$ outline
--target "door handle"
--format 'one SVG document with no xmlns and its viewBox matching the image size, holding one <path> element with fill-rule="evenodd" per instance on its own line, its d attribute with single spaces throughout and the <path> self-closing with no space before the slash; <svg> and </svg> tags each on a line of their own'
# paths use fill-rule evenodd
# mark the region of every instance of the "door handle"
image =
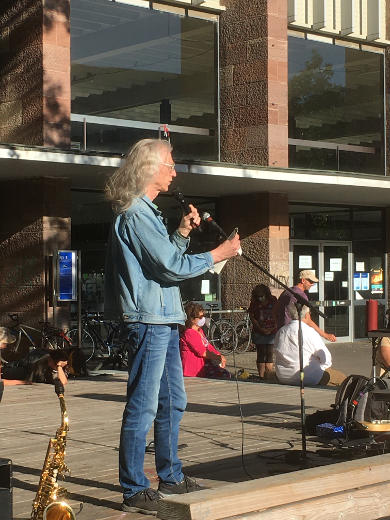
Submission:
<svg viewBox="0 0 390 520">
<path fill-rule="evenodd" d="M 326 300 L 319 302 L 315 302 L 322 306 L 328 307 L 343 306 L 350 306 L 351 304 L 351 300 L 346 299 L 344 300 Z"/>
</svg>

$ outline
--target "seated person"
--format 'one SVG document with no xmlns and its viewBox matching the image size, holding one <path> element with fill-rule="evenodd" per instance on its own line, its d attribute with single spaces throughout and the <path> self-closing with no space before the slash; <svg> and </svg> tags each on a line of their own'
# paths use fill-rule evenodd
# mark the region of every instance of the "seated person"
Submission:
<svg viewBox="0 0 390 520">
<path fill-rule="evenodd" d="M 69 352 L 63 348 L 58 350 L 40 351 L 41 356 L 32 363 L 28 373 L 27 380 L 30 382 L 54 384 L 55 379 L 59 379 L 62 384 L 66 385 L 68 381 L 68 374 L 69 370 L 68 363 Z"/>
<path fill-rule="evenodd" d="M 189 302 L 185 307 L 187 318 L 184 331 L 182 332 L 180 342 L 180 351 L 183 368 L 183 374 L 187 377 L 199 377 L 225 379 L 230 379 L 231 375 L 225 368 L 226 362 L 225 358 L 207 339 L 202 329 L 205 323 L 204 310 L 202 306 L 193 302 Z"/>
<path fill-rule="evenodd" d="M 340 372 L 330 369 L 332 362 L 331 355 L 318 332 L 308 325 L 308 321 L 310 318 L 310 312 L 308 306 L 302 306 L 302 321 L 303 351 L 304 385 L 320 385 L 333 384 L 338 385 L 344 380 L 345 376 Z M 294 303 L 290 303 L 287 309 L 292 321 L 286 325 L 279 329 L 275 337 L 275 370 L 278 381 L 283 384 L 296 385 L 300 385 L 300 371 L 298 337 L 298 312 Z"/>
<path fill-rule="evenodd" d="M 24 384 L 41 383 L 54 384 L 55 379 L 59 379 L 63 385 L 66 385 L 68 380 L 68 359 L 69 353 L 66 349 L 52 350 L 35 350 L 30 353 L 29 357 L 24 366 L 14 366 L 9 364 L 3 365 L 3 376 L 5 385 L 13 385 Z"/>
<path fill-rule="evenodd" d="M 11 385 L 24 384 L 28 384 L 23 380 L 10 378 L 6 377 L 6 371 L 4 367 L 3 359 L 1 355 L 2 350 L 6 349 L 8 346 L 16 341 L 16 337 L 5 327 L 0 327 L 0 383 L 1 381 L 0 388 L 0 401 L 2 394 L 3 390 L 3 386 Z"/>
<path fill-rule="evenodd" d="M 382 377 L 386 371 L 390 369 L 390 337 L 382 337 L 379 346 L 376 351 L 376 376 Z"/>
</svg>

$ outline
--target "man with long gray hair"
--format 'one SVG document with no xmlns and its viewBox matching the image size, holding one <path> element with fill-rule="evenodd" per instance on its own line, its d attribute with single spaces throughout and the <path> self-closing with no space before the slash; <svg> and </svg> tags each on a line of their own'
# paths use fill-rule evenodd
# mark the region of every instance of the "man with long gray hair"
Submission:
<svg viewBox="0 0 390 520">
<path fill-rule="evenodd" d="M 165 495 L 185 493 L 202 489 L 195 481 L 184 475 L 177 451 L 180 420 L 187 405 L 179 348 L 178 324 L 184 324 L 185 318 L 178 283 L 182 280 L 200 275 L 212 268 L 215 263 L 237 255 L 241 244 L 238 236 L 221 244 L 214 250 L 198 254 L 186 254 L 192 225 L 201 222 L 195 206 L 189 205 L 190 213 L 183 216 L 177 230 L 169 236 L 159 211 L 153 200 L 162 192 L 167 192 L 176 173 L 169 142 L 145 138 L 133 146 L 120 167 L 109 180 L 106 186 L 106 194 L 117 215 L 114 220 L 108 245 L 105 275 L 105 312 L 107 316 L 121 319 L 128 347 L 129 373 L 126 404 L 122 424 L 119 459 L 119 475 L 124 497 L 123 511 L 157 512 L 159 500 Z M 146 436 L 154 420 L 155 459 L 159 483 L 158 491 L 151 489 L 143 470 Z"/>
</svg>

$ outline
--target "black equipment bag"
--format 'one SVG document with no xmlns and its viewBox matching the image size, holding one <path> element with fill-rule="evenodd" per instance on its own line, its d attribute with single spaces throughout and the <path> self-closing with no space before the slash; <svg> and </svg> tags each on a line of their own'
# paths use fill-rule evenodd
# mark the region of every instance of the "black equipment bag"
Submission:
<svg viewBox="0 0 390 520">
<path fill-rule="evenodd" d="M 350 375 L 341 384 L 337 392 L 335 402 L 335 407 L 339 412 L 337 425 L 343 425 L 348 429 L 356 422 L 390 421 L 390 389 L 385 379 L 377 378 L 374 383 L 373 380 L 361 375 Z"/>
</svg>

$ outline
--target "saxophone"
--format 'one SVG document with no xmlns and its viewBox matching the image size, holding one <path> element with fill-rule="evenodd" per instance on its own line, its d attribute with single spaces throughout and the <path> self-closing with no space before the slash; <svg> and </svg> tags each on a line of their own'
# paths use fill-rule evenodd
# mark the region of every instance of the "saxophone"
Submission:
<svg viewBox="0 0 390 520">
<path fill-rule="evenodd" d="M 64 397 L 64 388 L 60 380 L 55 380 L 55 390 L 60 402 L 61 414 L 61 424 L 56 433 L 55 438 L 50 439 L 41 475 L 37 492 L 34 500 L 32 509 L 31 520 L 75 520 L 75 515 L 71 507 L 60 498 L 65 495 L 66 490 L 58 486 L 57 479 L 58 476 L 64 476 L 69 470 L 64 461 L 67 434 L 68 430 L 68 417 Z"/>
</svg>

